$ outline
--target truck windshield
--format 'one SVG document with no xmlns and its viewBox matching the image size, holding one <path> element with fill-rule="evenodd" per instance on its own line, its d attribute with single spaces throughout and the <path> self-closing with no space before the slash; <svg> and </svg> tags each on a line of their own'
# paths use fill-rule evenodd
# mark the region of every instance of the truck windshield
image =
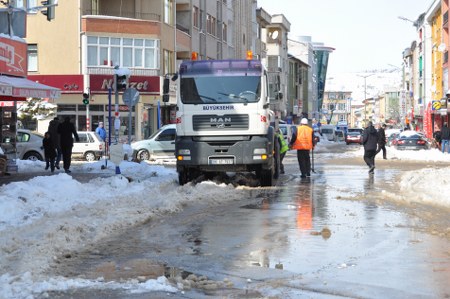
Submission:
<svg viewBox="0 0 450 299">
<path fill-rule="evenodd" d="M 197 76 L 195 77 L 181 77 L 180 88 L 181 101 L 185 104 L 217 104 L 240 103 L 254 103 L 260 100 L 261 95 L 260 76 Z"/>
</svg>

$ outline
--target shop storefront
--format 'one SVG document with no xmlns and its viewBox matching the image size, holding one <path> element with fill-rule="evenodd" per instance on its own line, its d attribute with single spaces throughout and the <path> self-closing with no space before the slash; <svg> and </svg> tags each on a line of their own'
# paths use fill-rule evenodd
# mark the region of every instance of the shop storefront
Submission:
<svg viewBox="0 0 450 299">
<path fill-rule="evenodd" d="M 0 129 L 0 138 L 1 146 L 7 157 L 11 161 L 15 161 L 17 126 L 17 106 L 18 102 L 24 101 L 29 97 L 55 99 L 60 97 L 60 91 L 59 89 L 35 82 L 26 78 L 27 72 L 27 45 L 25 41 L 18 38 L 12 38 L 5 36 L 0 36 Z"/>
<path fill-rule="evenodd" d="M 93 131 L 97 128 L 99 122 L 104 122 L 106 131 L 113 126 L 115 115 L 115 105 L 117 100 L 121 126 L 119 132 L 119 138 L 121 142 L 127 142 L 128 128 L 129 107 L 123 101 L 123 91 L 119 92 L 116 100 L 113 83 L 113 75 L 94 75 L 34 75 L 29 78 L 62 90 L 62 97 L 53 103 L 57 105 L 57 115 L 61 117 L 70 116 L 75 124 L 78 130 L 82 131 L 86 130 Z M 163 103 L 160 91 L 161 77 L 157 76 L 130 76 L 128 86 L 130 88 L 134 88 L 139 92 L 140 98 L 139 102 L 131 108 L 132 126 L 131 130 L 132 140 L 139 140 L 147 138 L 162 125 L 175 122 L 175 104 Z M 89 104 L 85 105 L 83 101 L 83 93 L 89 93 Z"/>
</svg>

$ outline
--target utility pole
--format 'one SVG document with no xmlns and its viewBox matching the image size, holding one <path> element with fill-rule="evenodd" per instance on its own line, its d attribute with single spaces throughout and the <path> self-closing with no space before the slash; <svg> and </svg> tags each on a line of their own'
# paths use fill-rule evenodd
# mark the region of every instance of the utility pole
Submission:
<svg viewBox="0 0 450 299">
<path fill-rule="evenodd" d="M 366 79 L 369 77 L 374 75 L 375 74 L 370 74 L 368 75 L 358 75 L 356 76 L 364 78 L 364 119 L 366 123 L 367 121 L 367 88 Z"/>
</svg>

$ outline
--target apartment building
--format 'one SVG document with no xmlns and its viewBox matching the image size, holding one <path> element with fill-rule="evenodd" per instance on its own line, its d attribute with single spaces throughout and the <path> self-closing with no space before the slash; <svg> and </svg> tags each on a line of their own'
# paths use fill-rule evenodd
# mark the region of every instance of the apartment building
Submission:
<svg viewBox="0 0 450 299">
<path fill-rule="evenodd" d="M 340 122 L 345 122 L 349 123 L 351 116 L 351 91 L 325 91 L 323 97 L 323 101 L 321 109 L 323 117 L 319 120 L 323 123 L 336 124 Z"/>
</svg>

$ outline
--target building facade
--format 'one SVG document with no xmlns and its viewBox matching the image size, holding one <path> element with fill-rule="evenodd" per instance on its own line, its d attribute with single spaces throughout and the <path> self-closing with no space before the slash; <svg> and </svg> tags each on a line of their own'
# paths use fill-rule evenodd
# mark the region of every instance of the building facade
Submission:
<svg viewBox="0 0 450 299">
<path fill-rule="evenodd" d="M 94 130 L 102 120 L 108 130 L 118 116 L 121 124 L 119 135 L 126 136 L 128 117 L 132 117 L 131 135 L 133 139 L 142 139 L 147 137 L 162 125 L 175 122 L 176 100 L 176 83 L 171 83 L 168 100 L 164 102 L 162 98 L 162 85 L 163 79 L 176 73 L 178 64 L 183 60 L 191 59 L 194 54 L 197 59 L 212 59 L 245 58 L 247 51 L 251 50 L 255 58 L 263 56 L 264 47 L 260 38 L 262 29 L 267 24 L 256 16 L 256 1 L 248 0 L 231 1 L 181 0 L 79 0 L 58 2 L 55 19 L 49 22 L 38 13 L 30 14 L 27 19 L 27 38 L 29 63 L 28 75 L 33 80 L 61 89 L 62 97 L 54 102 L 58 107 L 58 116 L 70 116 L 79 130 Z M 139 100 L 136 105 L 129 107 L 122 100 L 122 91 L 115 93 L 114 76 L 122 69 L 129 71 L 128 87 L 135 87 L 139 93 Z M 83 104 L 83 94 L 89 94 L 89 105 Z M 36 1 L 28 0 L 27 5 L 34 6 Z"/>
</svg>

